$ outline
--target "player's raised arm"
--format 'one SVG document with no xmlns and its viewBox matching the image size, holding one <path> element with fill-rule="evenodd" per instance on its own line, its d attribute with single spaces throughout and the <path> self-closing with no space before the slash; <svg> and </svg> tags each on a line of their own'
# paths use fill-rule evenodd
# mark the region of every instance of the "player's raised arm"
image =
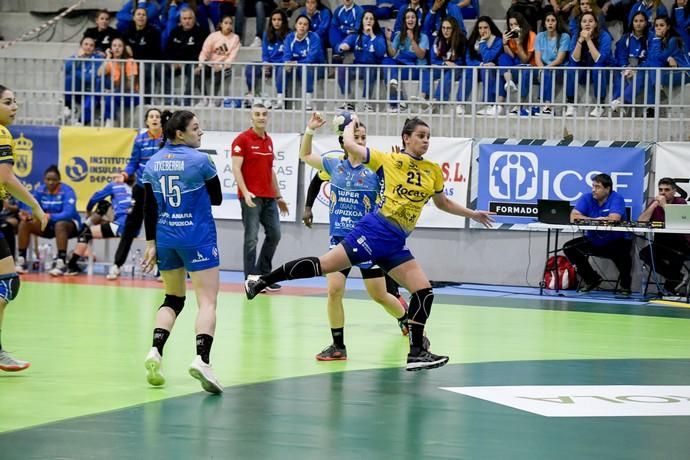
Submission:
<svg viewBox="0 0 690 460">
<path fill-rule="evenodd" d="M 358 123 L 357 115 L 351 114 L 352 121 L 346 125 L 343 131 L 343 144 L 344 148 L 353 159 L 359 162 L 366 163 L 368 159 L 367 148 L 356 143 L 354 134 L 355 128 Z"/>
<path fill-rule="evenodd" d="M 320 170 L 323 168 L 322 159 L 320 155 L 314 153 L 312 149 L 312 143 L 314 132 L 326 123 L 319 112 L 313 112 L 307 124 L 299 151 L 300 159 L 315 169 Z"/>
</svg>

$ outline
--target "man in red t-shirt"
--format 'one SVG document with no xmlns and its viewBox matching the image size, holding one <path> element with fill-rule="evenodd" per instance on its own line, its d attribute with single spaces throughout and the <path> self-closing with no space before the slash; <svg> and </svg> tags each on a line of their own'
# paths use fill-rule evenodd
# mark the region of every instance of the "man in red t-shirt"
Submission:
<svg viewBox="0 0 690 460">
<path fill-rule="evenodd" d="M 683 277 L 681 271 L 684 262 L 690 254 L 690 235 L 684 234 L 656 234 L 653 243 L 640 250 L 639 256 L 648 267 L 653 267 L 655 271 L 665 277 L 664 288 L 670 293 L 674 293 L 681 282 Z M 655 198 L 639 217 L 637 221 L 665 222 L 665 216 L 664 205 L 669 204 L 687 204 L 686 200 L 680 196 L 676 196 L 677 186 L 673 179 L 666 177 L 659 180 L 658 185 L 658 194 Z"/>
<path fill-rule="evenodd" d="M 244 230 L 244 278 L 266 274 L 272 272 L 272 259 L 281 236 L 279 214 L 287 215 L 288 207 L 281 195 L 276 175 L 273 169 L 274 153 L 272 140 L 266 131 L 269 110 L 262 104 L 254 104 L 251 109 L 251 128 L 239 134 L 232 143 L 232 171 L 238 187 L 238 195 L 240 200 Z M 260 223 L 264 227 L 265 237 L 257 262 L 256 251 Z M 280 289 L 280 285 L 274 284 L 266 288 L 270 291 Z"/>
</svg>

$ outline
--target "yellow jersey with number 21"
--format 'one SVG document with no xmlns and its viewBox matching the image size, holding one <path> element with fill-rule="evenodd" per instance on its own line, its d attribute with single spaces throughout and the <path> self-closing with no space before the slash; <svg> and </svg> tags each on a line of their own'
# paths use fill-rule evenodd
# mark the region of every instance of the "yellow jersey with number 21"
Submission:
<svg viewBox="0 0 690 460">
<path fill-rule="evenodd" d="M 367 147 L 367 157 L 364 162 L 367 167 L 378 174 L 383 179 L 383 201 L 380 205 L 378 213 L 391 222 L 398 226 L 408 235 L 413 231 L 420 216 L 424 206 L 433 195 L 444 191 L 444 181 L 440 165 L 424 159 L 418 159 L 406 153 L 385 153 Z"/>
<path fill-rule="evenodd" d="M 13 166 L 15 162 L 14 153 L 14 148 L 15 144 L 12 136 L 9 130 L 4 126 L 0 124 L 0 163 L 8 163 Z M 0 184 L 0 198 L 4 198 L 8 196 L 8 192 L 4 186 Z"/>
</svg>

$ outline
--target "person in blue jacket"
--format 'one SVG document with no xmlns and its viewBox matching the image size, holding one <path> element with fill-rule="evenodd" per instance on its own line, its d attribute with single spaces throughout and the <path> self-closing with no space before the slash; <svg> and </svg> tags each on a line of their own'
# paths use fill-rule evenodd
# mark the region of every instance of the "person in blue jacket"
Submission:
<svg viewBox="0 0 690 460">
<path fill-rule="evenodd" d="M 597 16 L 592 13 L 583 13 L 580 20 L 580 31 L 578 36 L 572 37 L 571 42 L 569 69 L 566 74 L 566 100 L 567 104 L 564 116 L 569 117 L 575 116 L 576 112 L 574 104 L 576 83 L 584 86 L 589 84 L 596 102 L 590 113 L 590 117 L 600 117 L 605 113 L 602 105 L 607 97 L 608 81 L 608 73 L 597 68 L 610 66 L 613 62 L 612 43 L 613 39 L 607 31 L 600 28 Z M 578 69 L 578 67 L 587 68 L 595 69 Z"/>
<path fill-rule="evenodd" d="M 424 94 L 430 95 L 432 90 L 432 83 L 437 80 L 439 81 L 433 94 L 433 101 L 449 101 L 451 88 L 454 81 L 460 81 L 457 96 L 458 101 L 464 100 L 464 95 L 469 94 L 462 81 L 463 71 L 457 67 L 466 65 L 466 55 L 467 39 L 461 30 L 455 18 L 448 16 L 441 23 L 441 29 L 437 34 L 430 52 L 431 65 L 436 67 L 429 72 L 424 72 L 422 85 Z M 462 109 L 455 109 L 460 115 Z M 465 86 L 469 86 L 466 81 Z"/>
<path fill-rule="evenodd" d="M 262 43 L 262 62 L 268 64 L 278 64 L 283 62 L 284 46 L 284 42 L 287 36 L 290 32 L 287 15 L 283 9 L 276 9 L 271 14 L 268 30 L 264 32 Z M 250 107 L 255 102 L 261 102 L 255 98 L 259 97 L 262 90 L 263 82 L 275 74 L 275 85 L 278 92 L 282 94 L 283 80 L 283 73 L 276 71 L 281 67 L 275 66 L 254 64 L 245 66 L 245 77 L 248 90 L 245 101 L 245 106 Z M 265 104 L 270 108 L 271 104 Z"/>
<path fill-rule="evenodd" d="M 428 13 L 428 9 L 427 7 L 426 0 L 410 0 L 409 2 L 405 2 L 402 8 L 400 8 L 398 12 L 394 23 L 393 32 L 395 33 L 399 32 L 403 24 L 406 10 L 411 9 L 416 12 L 420 29 L 423 27 L 425 19 Z"/>
<path fill-rule="evenodd" d="M 654 36 L 649 40 L 647 58 L 642 66 L 651 70 L 641 70 L 635 81 L 634 94 L 639 94 L 646 89 L 646 99 L 647 105 L 655 105 L 656 99 L 657 83 L 664 87 L 675 87 L 690 81 L 690 57 L 683 46 L 682 40 L 672 28 L 669 17 L 661 16 L 654 21 Z M 645 111 L 648 117 L 655 116 L 654 109 L 650 107 Z M 660 76 L 658 81 L 656 68 L 661 68 Z M 632 94 L 629 101 L 632 102 Z"/>
<path fill-rule="evenodd" d="M 417 20 L 416 11 L 409 9 L 405 11 L 405 20 L 402 30 L 393 37 L 390 29 L 386 30 L 385 35 L 388 55 L 383 61 L 384 66 L 396 66 L 386 69 L 389 91 L 390 104 L 389 111 L 396 112 L 400 109 L 405 110 L 405 103 L 398 100 L 405 100 L 405 95 L 401 92 L 399 96 L 398 89 L 401 80 L 420 80 L 422 73 L 420 66 L 427 66 L 427 55 L 429 48 L 429 41 L 427 35 L 421 33 Z"/>
<path fill-rule="evenodd" d="M 643 65 L 647 57 L 647 49 L 649 38 L 649 25 L 646 14 L 640 11 L 634 15 L 632 23 L 632 30 L 621 37 L 616 43 L 614 56 L 615 66 L 624 68 L 624 70 L 614 73 L 613 78 L 612 99 L 610 105 L 612 112 L 617 112 L 622 102 L 621 97 L 625 92 L 627 104 L 632 102 L 632 93 L 635 86 L 635 80 L 642 77 L 637 75 L 636 68 Z"/>
<path fill-rule="evenodd" d="M 490 17 L 482 15 L 477 21 L 473 30 L 468 39 L 466 62 L 468 66 L 479 67 L 478 78 L 483 84 L 483 101 L 489 105 L 477 112 L 478 115 L 496 116 L 503 113 L 503 107 L 495 104 L 497 95 L 497 82 L 499 71 L 496 66 L 503 51 L 502 33 Z M 463 95 L 466 100 L 470 93 L 473 82 L 472 69 L 467 69 L 465 76 L 465 94 Z"/>
<path fill-rule="evenodd" d="M 627 20 L 629 26 L 630 26 L 636 13 L 643 12 L 647 17 L 649 23 L 653 23 L 657 17 L 668 16 L 668 11 L 664 5 L 663 5 L 661 0 L 639 0 L 634 3 L 629 12 Z"/>
<path fill-rule="evenodd" d="M 294 32 L 289 33 L 284 42 L 283 68 L 277 69 L 277 72 L 285 72 L 284 79 L 285 84 L 290 85 L 295 78 L 299 81 L 306 77 L 306 87 L 305 110 L 312 110 L 312 103 L 315 74 L 320 78 L 323 74 L 324 67 L 320 67 L 317 71 L 312 65 L 307 65 L 305 69 L 301 64 L 324 64 L 325 60 L 320 38 L 316 33 L 309 31 L 310 21 L 307 16 L 299 16 L 296 21 Z M 278 94 L 277 105 L 273 108 L 282 108 L 284 99 L 284 87 L 278 87 L 278 78 L 276 82 Z"/>
<path fill-rule="evenodd" d="M 161 5 L 155 0 L 128 0 L 118 12 L 116 15 L 117 22 L 116 27 L 119 32 L 123 34 L 129 30 L 133 24 L 133 16 L 136 9 L 142 8 L 146 10 L 149 25 L 160 28 L 160 23 L 159 16 L 161 12 Z"/>
<path fill-rule="evenodd" d="M 81 219 L 76 207 L 77 199 L 74 189 L 68 185 L 61 182 L 61 175 L 56 165 L 51 165 L 44 171 L 44 183 L 32 192 L 44 212 L 48 217 L 48 225 L 42 230 L 39 222 L 31 216 L 30 209 L 25 204 L 20 204 L 18 235 L 18 256 L 16 269 L 18 273 L 27 273 L 26 257 L 31 234 L 50 239 L 55 238 L 58 253 L 55 266 L 49 273 L 54 276 L 62 276 L 66 269 L 66 259 L 68 239 L 78 237 L 78 231 L 81 225 Z"/>
<path fill-rule="evenodd" d="M 142 202 L 143 209 L 143 188 L 135 189 L 136 181 L 136 174 L 129 176 L 125 182 L 112 181 L 100 190 L 94 193 L 87 204 L 86 211 L 89 216 L 78 237 L 78 242 L 67 265 L 67 269 L 64 274 L 70 276 L 81 273 L 81 269 L 78 264 L 79 259 L 86 255 L 90 242 L 94 239 L 103 239 L 119 237 L 123 235 L 126 227 L 126 221 L 129 217 L 133 209 L 135 200 Z M 107 221 L 103 219 L 105 213 L 110 206 L 113 210 L 113 221 Z M 134 190 L 141 190 L 138 196 L 134 197 Z M 105 198 L 110 198 L 109 206 L 105 206 L 101 203 L 108 203 Z M 93 219 L 93 211 L 95 206 L 97 218 Z M 134 236 L 138 235 L 140 227 Z"/>
<path fill-rule="evenodd" d="M 455 18 L 460 28 L 465 35 L 467 32 L 464 23 L 464 19 L 461 8 L 460 8 L 455 0 L 435 0 L 434 1 L 425 18 L 422 27 L 422 32 L 428 36 L 430 41 L 433 39 L 433 35 L 440 29 L 442 19 L 449 16 Z"/>
<path fill-rule="evenodd" d="M 381 78 L 380 71 L 377 67 L 381 64 L 386 53 L 386 42 L 379 24 L 373 12 L 367 10 L 362 17 L 362 21 L 356 34 L 348 36 L 340 46 L 340 52 L 354 51 L 354 65 L 367 65 L 360 67 L 349 67 L 341 66 L 337 68 L 338 83 L 343 100 L 347 99 L 348 93 L 346 83 L 355 79 L 364 81 L 362 88 L 362 97 L 364 101 L 374 99 L 374 91 L 376 82 Z M 361 110 L 370 112 L 374 109 L 367 101 L 361 105 Z"/>
<path fill-rule="evenodd" d="M 672 11 L 671 22 L 673 27 L 683 40 L 685 50 L 690 51 L 690 0 L 676 0 L 672 7 Z"/>
<path fill-rule="evenodd" d="M 320 36 L 324 52 L 329 46 L 329 42 L 328 37 L 332 19 L 332 14 L 329 8 L 323 5 L 322 0 L 306 0 L 305 6 L 296 10 L 296 17 L 303 15 L 307 16 L 311 20 L 310 31 L 315 33 Z"/>
<path fill-rule="evenodd" d="M 64 65 L 65 73 L 65 106 L 64 113 L 65 121 L 74 121 L 78 119 L 85 124 L 90 123 L 97 102 L 95 95 L 87 93 L 101 90 L 100 79 L 97 72 L 102 62 L 101 56 L 95 52 L 95 40 L 91 37 L 84 36 L 80 41 L 80 47 L 78 52 L 66 60 Z M 77 94 L 84 92 L 88 94 Z"/>
<path fill-rule="evenodd" d="M 333 11 L 328 37 L 331 46 L 334 51 L 332 58 L 332 63 L 342 63 L 343 59 L 343 55 L 336 52 L 339 48 L 339 46 L 347 36 L 355 33 L 361 21 L 364 10 L 361 6 L 356 4 L 354 0 L 342 0 L 342 4 Z"/>
</svg>

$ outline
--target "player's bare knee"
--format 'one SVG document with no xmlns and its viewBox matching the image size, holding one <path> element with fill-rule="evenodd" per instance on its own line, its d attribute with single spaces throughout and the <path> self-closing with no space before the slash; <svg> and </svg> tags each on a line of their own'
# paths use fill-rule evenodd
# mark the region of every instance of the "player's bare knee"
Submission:
<svg viewBox="0 0 690 460">
<path fill-rule="evenodd" d="M 180 314 L 184 307 L 186 296 L 177 296 L 166 294 L 163 302 L 159 309 L 165 308 L 166 307 L 170 309 L 174 312 L 176 317 Z"/>
</svg>

